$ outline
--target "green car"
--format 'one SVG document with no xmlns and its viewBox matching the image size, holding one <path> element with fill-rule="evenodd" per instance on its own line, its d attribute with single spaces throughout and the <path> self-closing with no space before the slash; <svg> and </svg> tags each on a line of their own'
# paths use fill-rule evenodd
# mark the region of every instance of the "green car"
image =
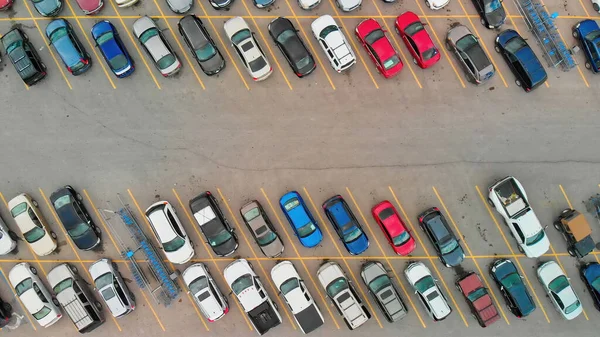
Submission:
<svg viewBox="0 0 600 337">
<path fill-rule="evenodd" d="M 35 49 L 29 40 L 27 35 L 18 28 L 15 27 L 3 36 L 2 35 L 1 42 L 3 47 L 12 63 L 15 67 L 20 77 L 27 85 L 31 86 L 37 83 L 46 76 L 46 67 L 41 60 Z"/>
<path fill-rule="evenodd" d="M 45 17 L 53 17 L 58 15 L 62 9 L 64 3 L 60 0 L 30 0 L 32 1 L 37 12 L 41 15 Z"/>
</svg>

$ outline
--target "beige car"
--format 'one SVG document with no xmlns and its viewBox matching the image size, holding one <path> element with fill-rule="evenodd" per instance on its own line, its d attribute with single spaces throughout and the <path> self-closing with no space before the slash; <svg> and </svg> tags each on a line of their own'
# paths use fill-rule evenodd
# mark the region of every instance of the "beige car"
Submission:
<svg viewBox="0 0 600 337">
<path fill-rule="evenodd" d="M 56 234 L 49 230 L 48 224 L 38 208 L 38 203 L 28 195 L 24 193 L 17 196 L 8 202 L 8 206 L 12 216 L 17 224 L 25 240 L 30 246 L 33 251 L 40 256 L 50 255 L 57 247 Z"/>
<path fill-rule="evenodd" d="M 254 200 L 242 207 L 240 212 L 244 221 L 261 250 L 264 255 L 271 258 L 280 256 L 284 250 L 284 246 L 274 227 L 258 201 Z"/>
</svg>

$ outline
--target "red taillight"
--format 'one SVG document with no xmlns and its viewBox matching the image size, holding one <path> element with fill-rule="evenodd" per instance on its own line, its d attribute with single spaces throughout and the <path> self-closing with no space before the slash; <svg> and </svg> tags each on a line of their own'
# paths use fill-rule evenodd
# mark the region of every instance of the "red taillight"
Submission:
<svg viewBox="0 0 600 337">
<path fill-rule="evenodd" d="M 211 193 L 212 192 L 208 191 L 207 190 L 206 195 L 211 195 Z"/>
<path fill-rule="evenodd" d="M 224 314 L 227 314 L 229 311 L 229 307 L 227 307 L 226 309 L 225 307 Z"/>
<path fill-rule="evenodd" d="M 434 211 L 439 212 L 440 211 L 439 208 L 435 207 L 433 209 Z"/>
<path fill-rule="evenodd" d="M 212 323 L 213 322 L 215 321 L 211 319 L 207 319 L 208 321 Z"/>
<path fill-rule="evenodd" d="M 86 65 L 90 62 L 89 61 L 84 59 L 79 60 Z"/>
<path fill-rule="evenodd" d="M 420 223 L 422 223 L 424 218 L 423 216 L 420 216 L 418 219 Z"/>
<path fill-rule="evenodd" d="M 57 317 L 58 318 L 60 319 L 62 316 L 62 314 L 58 314 Z"/>
<path fill-rule="evenodd" d="M 253 76 L 253 80 L 256 81 L 259 79 L 255 77 L 254 78 Z"/>
<path fill-rule="evenodd" d="M 532 90 L 530 88 L 526 88 L 525 90 L 526 92 L 530 92 Z"/>
<path fill-rule="evenodd" d="M 67 66 L 67 69 L 71 74 L 72 72 L 71 68 Z"/>
</svg>

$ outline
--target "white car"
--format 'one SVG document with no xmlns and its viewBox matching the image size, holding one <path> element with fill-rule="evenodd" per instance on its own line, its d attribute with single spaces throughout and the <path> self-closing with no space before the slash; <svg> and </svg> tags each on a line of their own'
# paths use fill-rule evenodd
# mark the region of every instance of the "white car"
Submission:
<svg viewBox="0 0 600 337">
<path fill-rule="evenodd" d="M 156 67 L 157 67 L 163 77 L 169 77 L 179 72 L 182 66 L 182 65 L 176 54 L 153 19 L 147 16 L 143 16 L 134 22 L 133 29 L 135 35 L 140 43 L 144 48 Z"/>
<path fill-rule="evenodd" d="M 306 334 L 316 329 L 324 324 L 324 319 L 311 294 L 293 265 L 291 261 L 281 261 L 272 268 L 270 273 L 274 284 L 283 296 L 302 332 Z"/>
<path fill-rule="evenodd" d="M 192 244 L 184 228 L 176 214 L 174 209 L 168 201 L 160 201 L 153 204 L 146 210 L 145 214 L 151 225 L 154 234 L 157 240 L 160 244 L 168 260 L 173 263 L 178 264 L 183 264 L 189 261 L 195 254 Z"/>
<path fill-rule="evenodd" d="M 269 77 L 272 73 L 272 68 L 264 53 L 255 38 L 248 25 L 242 17 L 234 17 L 234 18 L 227 20 L 224 25 L 224 29 L 233 46 L 249 74 L 251 75 L 254 81 L 262 81 Z"/>
<path fill-rule="evenodd" d="M 350 330 L 354 330 L 364 324 L 370 319 L 371 315 L 366 308 L 350 282 L 337 262 L 326 262 L 318 269 L 317 274 L 319 281 L 325 290 L 328 296 L 334 303 L 336 307 L 343 317 L 346 324 Z"/>
<path fill-rule="evenodd" d="M 40 256 L 45 256 L 54 252 L 57 247 L 56 234 L 50 230 L 47 222 L 39 210 L 37 202 L 28 195 L 24 193 L 15 197 L 8 202 L 8 207 L 15 221 L 25 240 L 36 254 Z"/>
<path fill-rule="evenodd" d="M 13 232 L 9 230 L 1 217 L 0 218 L 0 255 L 5 255 L 11 252 L 16 248 L 17 244 L 15 240 L 16 236 Z"/>
<path fill-rule="evenodd" d="M 312 22 L 311 27 L 313 34 L 319 43 L 329 60 L 332 67 L 339 73 L 349 68 L 356 63 L 356 58 L 354 53 L 348 42 L 342 32 L 340 28 L 335 21 L 330 15 L 323 15 Z"/>
<path fill-rule="evenodd" d="M 447 5 L 449 4 L 450 0 L 425 0 L 425 2 L 426 6 L 433 10 L 438 10 L 443 8 Z"/>
<path fill-rule="evenodd" d="M 321 2 L 321 0 L 298 0 L 298 4 L 300 7 L 301 8 L 305 10 L 309 10 L 314 8 L 318 6 Z"/>
<path fill-rule="evenodd" d="M 135 309 L 135 297 L 128 288 L 116 266 L 110 259 L 100 259 L 92 264 L 88 269 L 94 283 L 95 289 L 103 300 L 113 316 L 117 318 L 125 315 L 131 312 Z"/>
<path fill-rule="evenodd" d="M 125 7 L 129 7 L 134 5 L 140 0 L 115 0 L 116 3 L 118 7 L 124 8 Z"/>
<path fill-rule="evenodd" d="M 349 12 L 359 8 L 362 3 L 362 0 L 336 0 L 336 4 L 338 8 L 345 12 Z"/>
<path fill-rule="evenodd" d="M 433 277 L 430 270 L 421 262 L 414 262 L 407 266 L 404 272 L 406 278 L 415 291 L 418 296 L 420 301 L 425 308 L 429 316 L 435 321 L 439 321 L 444 319 L 450 315 L 452 311 L 445 296 L 439 288 L 436 281 Z"/>
<path fill-rule="evenodd" d="M 182 274 L 183 280 L 201 311 L 208 321 L 213 322 L 223 317 L 229 310 L 228 302 L 214 281 L 207 268 L 203 263 L 197 263 L 187 267 Z"/>
<path fill-rule="evenodd" d="M 600 13 L 600 0 L 591 0 L 593 8 L 596 12 Z"/>
<path fill-rule="evenodd" d="M 539 266 L 537 270 L 538 279 L 544 287 L 556 309 L 560 312 L 563 317 L 568 320 L 572 320 L 582 313 L 583 309 L 580 301 L 570 284 L 569 280 L 559 265 L 553 261 L 548 261 Z"/>
<path fill-rule="evenodd" d="M 496 182 L 489 187 L 488 201 L 504 219 L 505 224 L 509 227 L 512 236 L 516 239 L 519 251 L 523 253 L 528 257 L 535 258 L 539 257 L 547 252 L 550 246 L 550 242 L 541 224 L 528 201 L 527 195 L 522 185 L 516 178 L 510 176 L 502 179 Z"/>
<path fill-rule="evenodd" d="M 52 297 L 50 293 L 38 277 L 36 269 L 28 263 L 19 263 L 12 268 L 9 273 L 9 280 L 21 302 L 37 322 L 43 327 L 48 327 L 57 322 L 62 316 L 61 310 L 57 299 Z"/>
</svg>

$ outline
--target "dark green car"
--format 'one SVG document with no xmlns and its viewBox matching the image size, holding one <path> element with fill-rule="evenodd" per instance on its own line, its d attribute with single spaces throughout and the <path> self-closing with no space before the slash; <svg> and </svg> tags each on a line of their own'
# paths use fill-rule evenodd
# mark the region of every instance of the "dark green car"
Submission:
<svg viewBox="0 0 600 337">
<path fill-rule="evenodd" d="M 1 42 L 7 54 L 22 80 L 28 85 L 31 86 L 43 79 L 46 75 L 46 67 L 41 60 L 35 49 L 29 40 L 27 35 L 18 28 L 14 28 L 1 37 Z"/>
<path fill-rule="evenodd" d="M 58 15 L 62 9 L 64 3 L 60 0 L 31 0 L 37 12 L 41 15 L 47 17 L 53 17 Z"/>
</svg>

